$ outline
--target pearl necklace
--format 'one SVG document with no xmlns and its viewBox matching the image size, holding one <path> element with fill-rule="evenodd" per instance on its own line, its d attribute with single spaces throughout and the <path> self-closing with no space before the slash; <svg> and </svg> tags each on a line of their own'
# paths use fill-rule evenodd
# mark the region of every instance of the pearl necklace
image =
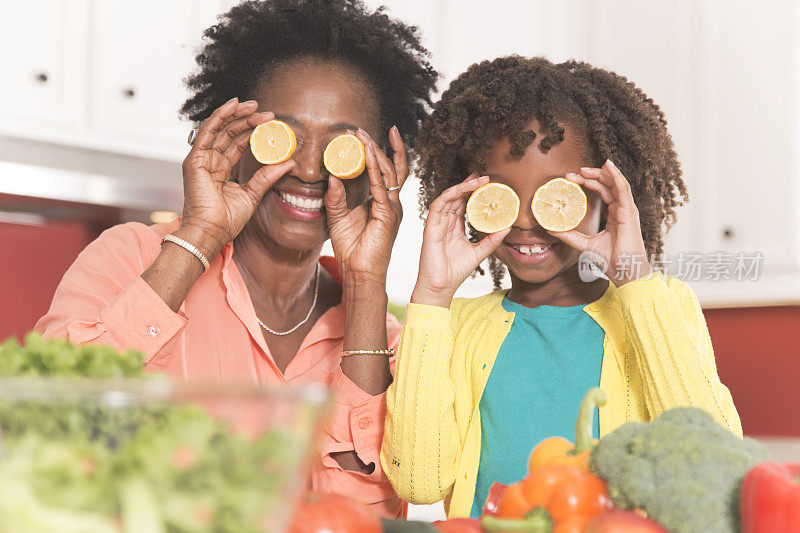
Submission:
<svg viewBox="0 0 800 533">
<path fill-rule="evenodd" d="M 319 264 L 317 262 L 315 278 L 316 276 L 314 296 L 312 305 L 304 319 L 292 328 L 286 331 L 276 331 L 266 326 L 257 316 L 257 320 L 260 326 L 268 332 L 274 335 L 283 336 L 290 334 L 308 321 L 317 304 L 319 284 L 320 274 Z"/>
</svg>

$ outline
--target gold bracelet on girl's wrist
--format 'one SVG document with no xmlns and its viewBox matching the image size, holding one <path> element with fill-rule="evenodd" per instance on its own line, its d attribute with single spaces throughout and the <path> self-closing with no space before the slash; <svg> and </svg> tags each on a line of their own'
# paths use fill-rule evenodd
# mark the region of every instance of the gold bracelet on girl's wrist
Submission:
<svg viewBox="0 0 800 533">
<path fill-rule="evenodd" d="M 376 350 L 344 350 L 340 353 L 342 357 L 346 357 L 356 355 L 367 355 L 386 356 L 391 357 L 395 355 L 395 349 L 378 349 Z"/>
</svg>

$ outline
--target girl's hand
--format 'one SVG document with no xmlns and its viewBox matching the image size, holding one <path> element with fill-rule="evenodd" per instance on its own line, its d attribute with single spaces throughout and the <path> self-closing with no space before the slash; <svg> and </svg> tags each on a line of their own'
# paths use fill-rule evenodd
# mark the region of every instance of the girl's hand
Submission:
<svg viewBox="0 0 800 533">
<path fill-rule="evenodd" d="M 477 243 L 470 242 L 465 229 L 465 217 L 466 205 L 469 195 L 479 187 L 489 182 L 488 176 L 479 177 L 472 175 L 463 182 L 446 190 L 432 203 L 426 220 L 421 253 L 418 279 L 410 302 L 445 307 L 449 307 L 455 291 L 479 265 L 486 258 L 500 245 L 510 229 L 488 235 Z"/>
<path fill-rule="evenodd" d="M 389 134 L 389 141 L 394 153 L 392 161 L 384 154 L 367 133 L 360 129 L 356 134 L 366 147 L 366 164 L 372 200 L 351 209 L 347 207 L 345 187 L 338 178 L 330 176 L 328 190 L 325 196 L 328 226 L 334 253 L 340 266 L 345 283 L 375 283 L 385 287 L 387 271 L 392 249 L 402 218 L 402 206 L 398 195 L 409 174 L 406 150 L 400 134 L 396 127 L 392 127 Z"/>
<path fill-rule="evenodd" d="M 294 162 L 290 159 L 280 164 L 261 167 L 247 183 L 241 185 L 229 179 L 233 167 L 249 147 L 250 135 L 255 127 L 274 118 L 273 113 L 255 113 L 259 105 L 254 101 L 239 103 L 238 98 L 233 98 L 213 112 L 198 130 L 191 149 L 182 166 L 184 193 L 185 198 L 181 226 L 177 233 L 202 250 L 210 260 L 241 231 L 253 214 L 266 191 L 287 172 L 294 167 Z"/>
<path fill-rule="evenodd" d="M 566 178 L 592 191 L 597 192 L 608 207 L 608 215 L 605 229 L 592 236 L 586 235 L 576 230 L 565 232 L 549 232 L 568 245 L 580 251 L 591 251 L 603 260 L 604 272 L 618 287 L 652 273 L 642 236 L 638 210 L 634 202 L 629 183 L 613 162 L 607 160 L 601 168 L 582 168 L 579 174 L 567 174 Z"/>
</svg>

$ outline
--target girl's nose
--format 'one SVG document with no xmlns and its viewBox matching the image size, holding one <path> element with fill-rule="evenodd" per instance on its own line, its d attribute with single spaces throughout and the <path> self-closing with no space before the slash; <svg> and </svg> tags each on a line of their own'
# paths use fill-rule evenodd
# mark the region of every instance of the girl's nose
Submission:
<svg viewBox="0 0 800 533">
<path fill-rule="evenodd" d="M 525 199 L 527 198 L 520 197 L 520 204 L 518 216 L 513 226 L 522 229 L 534 229 L 540 226 L 533 215 L 531 205 L 532 197 Z"/>
</svg>

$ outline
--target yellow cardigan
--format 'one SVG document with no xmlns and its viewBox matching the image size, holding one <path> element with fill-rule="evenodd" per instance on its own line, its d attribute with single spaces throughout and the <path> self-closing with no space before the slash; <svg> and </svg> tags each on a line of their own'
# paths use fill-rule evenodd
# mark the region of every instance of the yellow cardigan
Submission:
<svg viewBox="0 0 800 533">
<path fill-rule="evenodd" d="M 481 429 L 479 402 L 497 354 L 514 320 L 514 313 L 505 311 L 501 304 L 505 290 L 474 299 L 454 299 L 450 309 L 409 303 L 397 353 L 395 379 L 387 393 L 387 413 L 380 461 L 399 497 L 414 504 L 430 504 L 444 499 L 448 517 L 467 517 L 471 510 L 480 455 Z M 676 279 L 657 274 L 616 288 L 612 284 L 599 300 L 583 308 L 606 332 L 600 383 L 609 400 L 598 412 L 601 437 L 628 421 L 649 421 L 673 406 L 701 406 L 738 435 L 742 433 L 740 420 L 728 389 L 719 380 L 708 330 L 699 303 L 688 285 Z"/>
</svg>

